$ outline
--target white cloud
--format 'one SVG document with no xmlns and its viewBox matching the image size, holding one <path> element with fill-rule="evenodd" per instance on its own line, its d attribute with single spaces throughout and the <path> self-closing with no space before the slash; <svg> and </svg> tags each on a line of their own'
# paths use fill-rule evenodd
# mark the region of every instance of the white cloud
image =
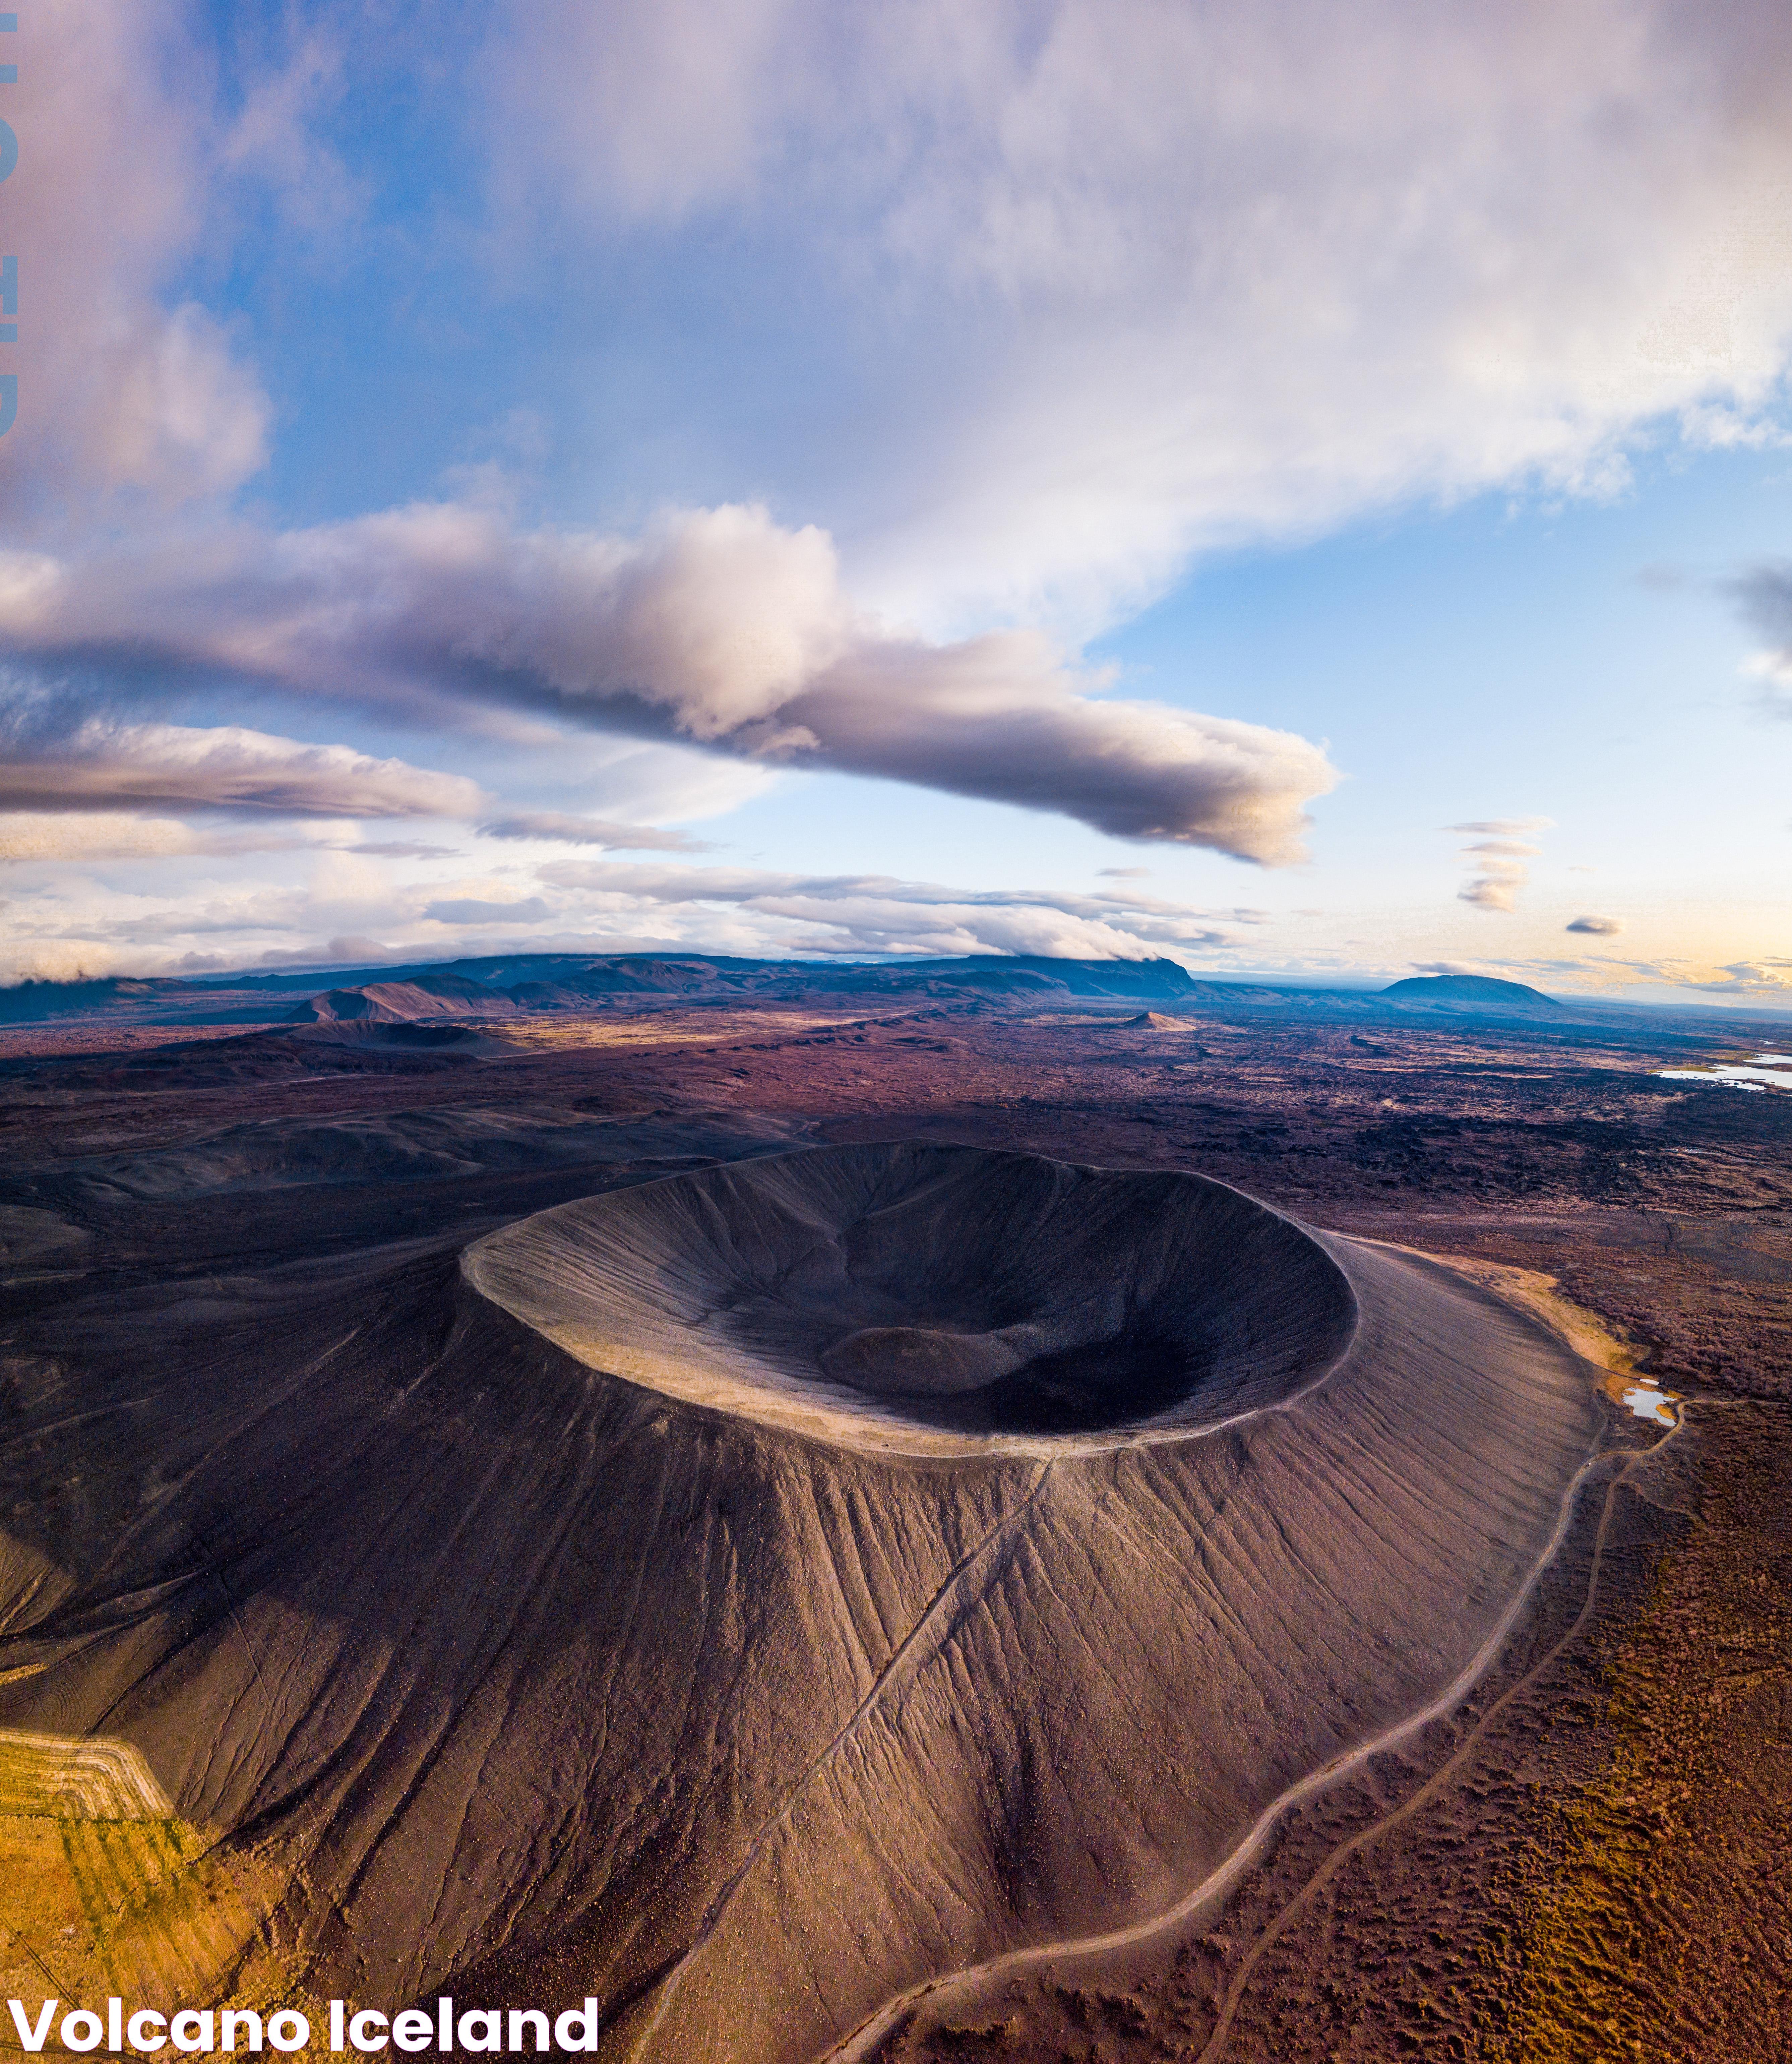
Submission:
<svg viewBox="0 0 1792 2064">
<path fill-rule="evenodd" d="M 1476 908 L 1508 913 L 1515 909 L 1519 891 L 1528 883 L 1529 870 L 1524 861 L 1539 855 L 1543 849 L 1518 835 L 1532 832 L 1551 825 L 1552 819 L 1534 816 L 1465 821 L 1446 828 L 1454 832 L 1485 834 L 1460 849 L 1474 872 L 1458 892 L 1458 899 Z"/>
<path fill-rule="evenodd" d="M 114 811 L 83 811 L 46 814 L 0 810 L 0 861 L 44 862 L 139 861 L 311 849 L 315 842 L 276 827 L 240 831 L 202 830 L 176 819 L 151 817 Z"/>
<path fill-rule="evenodd" d="M 420 841 L 362 841 L 345 849 L 357 854 L 382 858 L 437 860 L 459 857 L 459 849 Z"/>
<path fill-rule="evenodd" d="M 94 979 L 118 972 L 143 973 L 136 955 L 90 941 L 59 940 L 26 942 L 14 937 L 0 944 L 0 986 L 32 981 L 70 982 Z"/>
<path fill-rule="evenodd" d="M 1566 925 L 1565 929 L 1570 933 L 1613 936 L 1621 933 L 1625 929 L 1622 921 L 1613 917 L 1594 915 L 1577 917 Z"/>
<path fill-rule="evenodd" d="M 231 24 L 240 44 L 256 43 L 242 102 L 215 143 L 215 160 L 221 170 L 260 180 L 286 222 L 316 245 L 326 238 L 340 240 L 354 227 L 366 204 L 367 189 L 319 134 L 319 117 L 334 110 L 343 95 L 348 58 L 340 39 L 317 22 L 303 26 L 292 11 L 268 21 L 243 10 Z"/>
<path fill-rule="evenodd" d="M 1528 870 L 1512 864 L 1489 863 L 1487 868 L 1466 882 L 1458 893 L 1458 899 L 1475 907 L 1508 913 L 1515 909 L 1517 893 L 1528 881 Z"/>
<path fill-rule="evenodd" d="M 518 119 L 534 130 L 535 151 L 505 157 L 500 170 L 520 184 L 546 176 L 568 175 L 576 185 L 564 198 L 610 216 L 675 222 L 699 207 L 740 196 L 759 153 L 761 126 L 791 82 L 789 68 L 807 26 L 785 0 L 660 0 L 660 4 L 592 9 L 568 4 L 505 10 L 485 64 L 501 75 L 499 135 L 506 140 Z"/>
<path fill-rule="evenodd" d="M 760 508 L 724 508 L 669 518 L 642 537 L 515 530 L 492 508 L 429 504 L 280 536 L 246 529 L 63 565 L 37 555 L 0 554 L 0 649 L 52 674 L 75 660 L 119 692 L 209 676 L 347 698 L 439 720 L 466 708 L 519 707 L 605 728 L 688 741 L 762 764 L 871 775 L 1069 816 L 1114 836 L 1203 845 L 1266 865 L 1302 859 L 1303 804 L 1337 780 L 1321 749 L 1286 731 L 1098 695 L 1102 683 L 1063 663 L 1038 635 L 1008 631 L 940 646 L 866 617 L 840 587 L 831 542 L 817 530 L 781 530 Z"/>
<path fill-rule="evenodd" d="M 752 934 L 764 942 L 741 950 L 910 952 L 946 954 L 990 951 L 1075 957 L 1135 958 L 1226 943 L 1231 935 L 1210 912 L 1121 892 L 1085 897 L 1048 889 L 974 892 L 877 876 L 803 876 L 746 869 L 674 867 L 662 864 L 563 861 L 539 869 L 542 883 L 583 894 L 582 906 L 610 919 L 650 911 L 663 920 L 683 909 L 732 909 L 779 924 L 771 933 L 758 925 Z M 818 928 L 792 933 L 790 925 Z"/>
<path fill-rule="evenodd" d="M 1623 480 L 1625 449 L 1642 426 L 1678 418 L 1698 445 L 1763 441 L 1792 326 L 1792 19 L 1766 8 L 1711 9 L 1681 0 L 1589 0 L 1544 9 L 1517 0 L 1423 11 L 1388 0 L 1344 9 L 1238 0 L 1021 0 L 976 10 L 927 0 L 844 11 L 818 0 L 530 1 L 503 11 L 485 52 L 499 188 L 536 216 L 534 244 L 563 264 L 566 239 L 664 248 L 694 217 L 786 356 L 809 368 L 817 320 L 852 341 L 854 385 L 873 400 L 805 462 L 822 494 L 854 510 L 854 583 L 878 602 L 960 624 L 1045 608 L 1080 631 L 1163 583 L 1192 551 L 1250 536 L 1311 532 L 1370 505 L 1519 482 L 1601 493 Z"/>
<path fill-rule="evenodd" d="M 231 490 L 262 466 L 270 410 L 255 373 L 240 360 L 233 333 L 193 300 L 164 304 L 167 280 L 201 236 L 211 117 L 204 92 L 210 67 L 188 38 L 185 10 L 170 0 L 46 0 L 28 13 L 18 38 L 19 167 L 8 183 L 7 250 L 18 256 L 19 341 L 7 364 L 19 367 L 19 409 L 0 464 L 0 514 L 15 524 L 66 520 L 70 510 L 104 504 L 123 491 L 157 507 Z"/>
<path fill-rule="evenodd" d="M 139 876 L 62 877 L 11 908 L 0 981 L 54 967 L 167 974 L 203 961 L 210 968 L 349 959 L 437 958 L 484 951 L 698 951 L 776 957 L 850 953 L 1017 953 L 1104 959 L 1212 953 L 1261 913 L 1206 911 L 1122 890 L 1083 897 L 1047 889 L 975 890 L 874 875 L 817 876 L 749 869 L 567 859 L 536 868 L 526 888 L 505 874 L 445 878 L 433 868 L 409 878 L 358 852 L 316 849 L 304 879 L 194 875 L 177 894 L 157 894 Z"/>
<path fill-rule="evenodd" d="M 187 810 L 250 810 L 289 815 L 360 817 L 468 816 L 485 800 L 477 783 L 391 759 L 377 759 L 339 744 L 309 744 L 235 726 L 194 728 L 158 723 L 132 724 L 93 717 L 64 728 L 39 705 L 29 702 L 0 714 L 0 809 L 87 812 L 140 804 Z"/>
</svg>

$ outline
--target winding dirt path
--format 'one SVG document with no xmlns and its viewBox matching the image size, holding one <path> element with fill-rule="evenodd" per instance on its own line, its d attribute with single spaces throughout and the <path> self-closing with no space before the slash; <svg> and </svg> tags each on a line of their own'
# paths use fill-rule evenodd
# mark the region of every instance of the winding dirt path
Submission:
<svg viewBox="0 0 1792 2064">
<path fill-rule="evenodd" d="M 1608 1485 L 1595 1538 L 1585 1596 L 1573 1622 L 1536 1663 L 1490 1704 L 1451 1756 L 1420 1788 L 1372 1824 L 1340 1842 L 1262 1929 L 1241 1962 L 1222 2000 L 1216 2026 L 1195 2064 L 1215 2064 L 1224 2051 L 1236 2014 L 1259 1961 L 1309 1901 L 1354 1856 L 1370 1848 L 1431 1800 L 1472 1756 L 1488 1730 L 1505 1708 L 1539 1679 L 1583 1631 L 1596 1607 L 1613 1510 L 1619 1490 L 1631 1477 L 1638 1463 L 1657 1452 L 1653 1448 L 1631 1456 Z"/>
<path fill-rule="evenodd" d="M 1462 1673 L 1427 1705 L 1291 1786 L 1271 1803 L 1226 1860 L 1172 1907 L 1123 1928 L 1095 1935 L 1029 1945 L 928 1981 L 896 1996 L 817 2061 L 817 2064 L 862 2064 L 901 2020 L 928 1997 L 966 1985 L 1008 1974 L 1061 1957 L 1080 1957 L 1128 1949 L 1187 1921 L 1228 1893 L 1258 1855 L 1276 1823 L 1289 1808 L 1331 1786 L 1457 1707 L 1497 1658 L 1538 1583 L 1560 1550 L 1587 1483 L 1617 1460 L 1621 1451 L 1602 1448 L 1582 1465 L 1564 1490 L 1556 1526 L 1506 1610 Z M 1234 1976 L 1222 2002 L 1219 2021 L 1196 2064 L 1217 2064 L 1252 1973 L 1263 1954 L 1307 1900 L 1353 1855 L 1379 1839 L 1432 1797 L 1469 1755 L 1493 1719 L 1579 1636 L 1594 1609 L 1616 1492 L 1641 1462 L 1673 1437 L 1678 1426 L 1648 1450 L 1631 1453 L 1612 1475 L 1601 1513 L 1585 1597 L 1573 1623 L 1536 1664 L 1492 1703 L 1450 1758 L 1417 1792 L 1379 1820 L 1341 1843 L 1261 1933 Z"/>
</svg>

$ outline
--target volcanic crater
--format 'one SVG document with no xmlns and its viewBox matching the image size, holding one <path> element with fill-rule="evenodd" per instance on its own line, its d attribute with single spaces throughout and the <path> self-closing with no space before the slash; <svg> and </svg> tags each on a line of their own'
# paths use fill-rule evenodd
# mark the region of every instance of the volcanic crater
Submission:
<svg viewBox="0 0 1792 2064">
<path fill-rule="evenodd" d="M 448 1989 L 465 2005 L 603 2000 L 609 2054 L 653 2064 L 803 2064 L 946 1974 L 1149 1925 L 1205 1896 L 1299 1786 L 1386 1740 L 1474 1680 L 1553 1547 L 1602 1419 L 1586 1366 L 1544 1327 L 1443 1267 L 1399 1249 L 1308 1228 L 1219 1183 L 1181 1171 L 1118 1172 L 997 1150 L 910 1142 L 779 1151 L 707 1127 L 690 1142 L 735 1158 L 558 1203 L 475 1240 L 381 1245 L 147 1297 L 130 1283 L 70 1303 L 39 1330 L 8 1455 L 17 1481 L 0 1593 L 22 1602 L 0 1661 L 0 1722 L 115 1738 L 141 1756 L 177 1813 L 283 1874 L 269 1937 L 315 1990 L 397 2002 Z M 146 1324 L 166 1348 L 146 1369 Z"/>
<path fill-rule="evenodd" d="M 1585 1366 L 1527 1316 L 1416 1255 L 1307 1228 L 1222 1184 L 1184 1171 L 1118 1172 L 984 1148 L 910 1142 L 813 1148 L 720 1166 L 558 1206 L 485 1237 L 462 1256 L 468 1287 L 593 1373 L 642 1398 L 679 1490 L 680 1547 L 708 1636 L 641 1651 L 625 1671 L 638 1699 L 700 1676 L 728 1690 L 709 1754 L 729 1771 L 739 1740 L 780 1741 L 754 1773 L 763 1800 L 665 1891 L 688 1921 L 645 1934 L 592 1904 L 590 1933 L 623 2055 L 764 2060 L 821 2055 L 944 1974 L 1133 1930 L 1204 1896 L 1291 1792 L 1458 1695 L 1484 1663 L 1556 1542 L 1601 1421 Z M 523 1965 L 505 1956 L 466 1987 L 515 1980 Z M 932 1577 L 895 1569 L 920 1542 Z"/>
<path fill-rule="evenodd" d="M 585 1361 L 676 1396 L 857 1442 L 899 1445 L 904 1433 L 964 1437 L 928 1446 L 1029 1446 L 1050 1437 L 1133 1437 L 1191 1432 L 1283 1401 L 1330 1368 L 1354 1332 L 1358 1308 L 1346 1275 L 1315 1238 L 1287 1218 L 1224 1186 L 1192 1175 L 1091 1171 L 1025 1155 L 912 1143 L 803 1151 L 571 1203 L 493 1235 L 469 1252 L 465 1272 L 480 1291 Z"/>
</svg>

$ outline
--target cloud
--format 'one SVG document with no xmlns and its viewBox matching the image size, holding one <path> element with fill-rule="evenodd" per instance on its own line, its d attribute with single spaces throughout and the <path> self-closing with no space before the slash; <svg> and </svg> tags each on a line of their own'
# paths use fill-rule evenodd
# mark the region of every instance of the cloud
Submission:
<svg viewBox="0 0 1792 2064">
<path fill-rule="evenodd" d="M 497 921 L 527 924 L 538 923 L 556 914 L 554 907 L 538 897 L 509 901 L 474 898 L 439 899 L 429 903 L 421 913 L 425 920 L 452 925 Z"/>
<path fill-rule="evenodd" d="M 1475 871 L 1458 892 L 1458 900 L 1481 909 L 1503 913 L 1513 912 L 1519 891 L 1529 881 L 1529 870 L 1524 862 L 1540 854 L 1542 849 L 1519 835 L 1548 827 L 1552 819 L 1535 817 L 1469 820 L 1445 828 L 1454 832 L 1492 835 L 1477 838 L 1460 850 Z"/>
<path fill-rule="evenodd" d="M 743 869 L 680 868 L 653 863 L 568 862 L 551 863 L 538 871 L 543 884 L 585 894 L 606 917 L 650 910 L 664 916 L 683 907 L 731 907 L 758 919 L 779 920 L 784 933 L 771 935 L 783 951 L 828 950 L 950 954 L 992 951 L 1060 957 L 1135 958 L 1228 942 L 1230 934 L 1206 912 L 1122 892 L 1085 897 L 1049 890 L 970 891 L 877 875 L 807 876 Z M 791 925 L 819 929 L 791 933 Z"/>
<path fill-rule="evenodd" d="M 275 850 L 302 847 L 309 842 L 276 832 L 223 833 L 199 829 L 176 819 L 147 817 L 121 812 L 70 812 L 51 815 L 7 812 L 0 814 L 0 860 L 19 862 L 136 861 Z"/>
<path fill-rule="evenodd" d="M 104 506 L 122 494 L 155 509 L 232 490 L 264 464 L 270 409 L 255 373 L 238 357 L 234 333 L 191 299 L 163 304 L 167 280 L 201 240 L 212 116 L 205 95 L 211 66 L 189 40 L 187 12 L 170 0 L 46 0 L 26 18 L 29 35 L 17 39 L 19 167 L 8 185 L 7 251 L 18 257 L 19 341 L 6 362 L 19 372 L 18 409 L 0 470 L 0 514 L 14 523 L 64 521 L 71 510 Z"/>
<path fill-rule="evenodd" d="M 88 941 L 54 941 L 29 944 L 14 939 L 0 942 L 0 986 L 10 986 L 28 981 L 74 982 L 94 979 L 117 972 L 143 972 L 139 956 Z"/>
<path fill-rule="evenodd" d="M 500 840 L 535 840 L 594 846 L 609 850 L 650 850 L 692 853 L 711 849 L 707 842 L 695 840 L 683 833 L 646 826 L 625 824 L 559 812 L 541 812 L 517 814 L 477 827 L 481 836 Z"/>
<path fill-rule="evenodd" d="M 1756 960 L 1746 960 L 1728 964 L 1714 974 L 1697 980 L 1683 973 L 1669 974 L 1666 978 L 1678 981 L 1684 986 L 1719 994 L 1761 995 L 1778 998 L 1792 989 L 1792 957 L 1769 956 Z"/>
<path fill-rule="evenodd" d="M 55 967 L 167 973 L 203 961 L 207 967 L 436 957 L 474 951 L 712 952 L 751 956 L 1013 953 L 1109 959 L 1210 953 L 1225 948 L 1258 913 L 1205 911 L 1125 889 L 1081 897 L 1046 889 L 977 890 L 877 875 L 807 875 L 761 869 L 566 858 L 534 869 L 537 893 L 521 893 L 492 878 L 403 880 L 352 851 L 316 847 L 304 881 L 283 868 L 272 880 L 232 870 L 202 877 L 177 896 L 156 894 L 141 875 L 89 879 L 71 893 L 26 892 L 9 911 L 0 981 Z M 188 828 L 175 824 L 170 845 L 184 853 Z"/>
<path fill-rule="evenodd" d="M 268 812 L 285 815 L 364 817 L 467 816 L 485 801 L 477 784 L 463 777 L 419 768 L 397 759 L 376 759 L 340 744 L 312 744 L 235 726 L 199 728 L 158 723 L 131 724 L 94 717 L 64 727 L 52 708 L 28 703 L 0 717 L 0 809 L 83 812 L 148 805 L 177 810 Z"/>
<path fill-rule="evenodd" d="M 1792 561 L 1766 562 L 1752 568 L 1729 583 L 1729 591 L 1750 627 L 1771 641 L 1768 648 L 1755 654 L 1745 663 L 1744 673 L 1764 683 L 1761 705 L 1768 713 L 1792 720 Z"/>
<path fill-rule="evenodd" d="M 360 961 L 375 963 L 384 960 L 403 958 L 404 955 L 373 939 L 362 935 L 336 936 L 312 956 L 299 956 L 341 964 Z M 280 961 L 290 957 L 274 951 L 265 957 L 271 961 Z"/>
<path fill-rule="evenodd" d="M 1670 955 L 1630 959 L 1610 952 L 1593 957 L 1512 961 L 1504 963 L 1504 971 L 1544 982 L 1553 976 L 1572 976 L 1581 984 L 1605 991 L 1638 986 L 1693 990 L 1726 1001 L 1757 998 L 1778 1002 L 1792 989 L 1792 957 L 1771 955 L 1718 965 L 1712 961 Z"/>
<path fill-rule="evenodd" d="M 1625 929 L 1622 921 L 1608 917 L 1589 915 L 1576 917 L 1566 925 L 1565 929 L 1571 933 L 1609 936 L 1620 934 Z"/>
<path fill-rule="evenodd" d="M 362 841 L 346 849 L 356 854 L 385 858 L 440 859 L 457 857 L 459 849 L 425 842 L 405 841 Z"/>
<path fill-rule="evenodd" d="M 259 180 L 284 221 L 316 246 L 326 240 L 340 242 L 364 212 L 368 191 L 319 134 L 319 118 L 334 111 L 343 95 L 348 56 L 339 38 L 316 23 L 304 25 L 294 12 L 263 18 L 245 10 L 230 25 L 247 77 L 240 105 L 214 143 L 213 158 L 219 170 Z"/>
<path fill-rule="evenodd" d="M 761 764 L 872 776 L 1069 816 L 1114 836 L 1206 846 L 1266 866 L 1301 860 L 1304 804 L 1339 779 L 1320 748 L 1289 732 L 1100 695 L 1102 681 L 1065 663 L 1041 635 L 1009 631 L 941 645 L 891 628 L 856 611 L 840 586 L 832 542 L 817 529 L 782 530 L 762 508 L 729 506 L 668 518 L 640 537 L 515 529 L 492 508 L 437 503 L 280 535 L 244 528 L 67 564 L 26 554 L 0 554 L 0 649 L 48 675 L 77 663 L 118 692 L 205 678 L 319 693 L 441 720 L 470 710 L 516 707 L 642 736 L 682 740 Z"/>
<path fill-rule="evenodd" d="M 1528 881 L 1528 869 L 1512 863 L 1489 863 L 1484 870 L 1465 883 L 1458 893 L 1458 899 L 1476 907 L 1510 913 L 1516 907 L 1516 893 Z"/>
<path fill-rule="evenodd" d="M 843 11 L 822 0 L 513 1 L 481 53 L 497 191 L 530 232 L 510 238 L 563 275 L 570 252 L 675 248 L 676 236 L 722 259 L 734 337 L 763 322 L 793 382 L 833 370 L 816 332 L 853 337 L 855 409 L 824 409 L 803 472 L 859 510 L 855 579 L 883 603 L 979 611 L 1060 607 L 1081 626 L 1162 583 L 1194 551 L 1253 536 L 1311 533 L 1368 506 L 1524 481 L 1580 493 L 1610 490 L 1639 429 L 1668 418 L 1697 446 L 1764 439 L 1792 325 L 1784 198 L 1792 165 L 1792 21 L 1773 9 L 1615 0 L 1541 9 L 1516 0 L 1415 13 L 1397 0 L 1337 8 L 1072 0 L 971 11 L 924 0 Z M 774 361 L 745 369 L 782 402 Z M 782 439 L 804 409 L 768 409 Z"/>
</svg>

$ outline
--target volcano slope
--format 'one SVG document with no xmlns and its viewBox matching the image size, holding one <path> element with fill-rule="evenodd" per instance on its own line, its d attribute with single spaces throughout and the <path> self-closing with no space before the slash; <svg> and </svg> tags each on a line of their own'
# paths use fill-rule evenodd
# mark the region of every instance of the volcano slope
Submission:
<svg viewBox="0 0 1792 2064">
<path fill-rule="evenodd" d="M 179 1290 L 66 1320 L 82 1351 L 16 1366 L 10 1471 L 36 1495 L 10 1501 L 0 1723 L 121 1739 L 140 1752 L 178 1812 L 284 1880 L 271 1937 L 309 1986 L 392 2006 L 449 1985 L 464 2005 L 604 2000 L 608 2054 L 759 2064 L 819 2057 L 915 1984 L 1015 1949 L 1126 1927 L 1185 1904 L 1303 1779 L 1388 1735 L 1480 1667 L 1551 1546 L 1601 1420 L 1584 1367 L 1524 1316 L 1421 1259 L 1307 1228 L 1223 1186 L 1185 1173 L 1113 1173 L 1002 1151 L 902 1143 L 771 1155 L 558 1205 L 483 1237 L 458 1258 L 441 1242 Z"/>
<path fill-rule="evenodd" d="M 470 1284 L 585 1365 L 658 1394 L 656 1424 L 715 1502 L 689 1620 L 659 1619 L 649 1638 L 663 1647 L 694 1623 L 711 1645 L 677 1674 L 731 1676 L 739 1701 L 711 1760 L 730 1771 L 728 1822 L 700 1844 L 679 1841 L 653 1899 L 608 1914 L 600 1894 L 584 1941 L 622 2012 L 622 2054 L 765 2059 L 819 2055 L 904 1986 L 1022 1944 L 1092 1933 L 1174 1907 L 1237 1852 L 1271 1804 L 1307 1776 L 1382 1735 L 1476 1667 L 1549 1546 L 1599 1423 L 1583 1370 L 1553 1337 L 1430 1264 L 1308 1231 L 1224 1187 L 1188 1175 L 1111 1174 L 1021 1155 L 914 1144 L 819 1150 L 703 1173 L 550 1211 L 480 1242 L 463 1264 Z"/>
</svg>

